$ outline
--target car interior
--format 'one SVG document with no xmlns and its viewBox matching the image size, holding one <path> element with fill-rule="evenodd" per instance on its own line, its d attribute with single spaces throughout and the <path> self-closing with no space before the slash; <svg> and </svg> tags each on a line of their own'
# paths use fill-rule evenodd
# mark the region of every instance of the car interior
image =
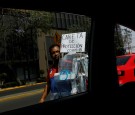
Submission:
<svg viewBox="0 0 135 115">
<path fill-rule="evenodd" d="M 37 1 L 31 1 L 28 6 L 27 1 L 18 2 L 20 1 L 13 1 L 7 4 L 4 2 L 0 5 L 2 9 L 3 8 L 26 9 L 34 10 L 39 11 L 62 12 L 64 12 L 83 15 L 87 16 L 91 18 L 91 24 L 90 33 L 88 37 L 88 45 L 87 43 L 88 49 L 89 60 L 88 67 L 89 67 L 88 74 L 88 90 L 85 92 L 70 96 L 55 100 L 42 103 L 38 103 L 33 105 L 28 106 L 12 110 L 3 112 L 3 114 L 11 114 L 28 113 L 32 114 L 33 113 L 42 114 L 63 113 L 67 114 L 66 113 L 70 114 L 73 112 L 81 113 L 79 112 L 83 111 L 83 114 L 87 114 L 88 111 L 94 111 L 93 108 L 98 108 L 107 107 L 107 106 L 113 104 L 111 103 L 116 104 L 116 106 L 121 105 L 121 107 L 123 102 L 122 100 L 128 97 L 134 97 L 135 95 L 135 81 L 131 81 L 121 86 L 119 84 L 119 77 L 117 73 L 116 56 L 117 56 L 115 42 L 114 43 L 115 33 L 115 28 L 117 24 L 124 26 L 132 30 L 133 31 L 135 31 L 135 16 L 129 15 L 125 15 L 119 14 L 119 11 L 114 13 L 110 14 L 102 10 L 98 12 L 93 12 L 92 8 L 86 7 L 87 2 L 72 5 L 71 2 L 67 2 L 59 0 L 52 3 L 52 1 L 43 1 L 47 3 L 45 4 L 39 0 Z M 100 15 L 102 11 L 104 12 L 102 16 Z M 105 106 L 103 106 L 103 102 L 104 104 Z"/>
</svg>

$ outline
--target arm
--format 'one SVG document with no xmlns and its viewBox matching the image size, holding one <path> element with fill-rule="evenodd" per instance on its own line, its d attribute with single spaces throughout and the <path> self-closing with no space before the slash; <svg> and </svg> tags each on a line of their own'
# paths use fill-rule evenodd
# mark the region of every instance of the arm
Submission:
<svg viewBox="0 0 135 115">
<path fill-rule="evenodd" d="M 48 75 L 46 80 L 47 82 L 44 88 L 43 93 L 39 102 L 40 103 L 46 102 L 45 101 L 45 100 L 50 90 L 49 85 L 49 75 Z"/>
<path fill-rule="evenodd" d="M 46 96 L 47 98 L 48 90 L 48 84 L 46 84 L 46 87 L 45 85 L 44 90 L 40 100 L 39 103 L 41 103 L 45 102 Z"/>
</svg>

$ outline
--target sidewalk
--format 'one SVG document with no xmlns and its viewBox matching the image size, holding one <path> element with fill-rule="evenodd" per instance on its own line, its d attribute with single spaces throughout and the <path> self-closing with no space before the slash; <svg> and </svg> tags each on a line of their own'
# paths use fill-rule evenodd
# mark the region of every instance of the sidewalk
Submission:
<svg viewBox="0 0 135 115">
<path fill-rule="evenodd" d="M 13 87 L 5 88 L 0 89 L 0 92 L 5 91 L 11 90 L 14 89 L 22 88 L 26 87 L 33 86 L 46 83 L 47 82 L 43 82 L 37 83 L 33 81 L 32 82 L 28 82 L 24 85 L 18 86 Z"/>
</svg>

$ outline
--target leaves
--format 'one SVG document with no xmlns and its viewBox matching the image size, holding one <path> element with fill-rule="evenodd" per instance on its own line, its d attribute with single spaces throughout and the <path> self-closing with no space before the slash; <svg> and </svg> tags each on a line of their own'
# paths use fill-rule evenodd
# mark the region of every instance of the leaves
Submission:
<svg viewBox="0 0 135 115">
<path fill-rule="evenodd" d="M 45 32 L 49 31 L 52 26 L 52 17 L 53 15 L 51 13 L 43 11 L 26 10 L 20 9 L 13 9 L 5 8 L 4 10 L 3 8 L 3 13 L 0 18 L 0 34 L 4 36 L 5 37 L 9 35 L 13 32 L 18 36 L 24 36 L 24 35 L 29 28 L 33 28 L 35 29 L 39 28 L 42 29 L 43 32 Z"/>
<path fill-rule="evenodd" d="M 132 32 L 131 34 L 132 31 L 125 27 L 124 28 L 121 26 L 117 24 L 115 28 L 114 45 L 115 43 L 116 51 L 117 56 L 118 54 L 121 55 L 126 53 L 125 49 L 127 46 L 128 50 L 132 50 L 130 48 L 130 46 L 132 42 Z M 120 53 L 117 53 L 118 52 Z"/>
</svg>

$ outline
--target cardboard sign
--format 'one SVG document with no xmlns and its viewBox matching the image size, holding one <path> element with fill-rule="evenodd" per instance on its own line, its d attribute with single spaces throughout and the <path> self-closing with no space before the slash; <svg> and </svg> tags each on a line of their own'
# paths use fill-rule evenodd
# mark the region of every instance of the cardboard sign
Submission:
<svg viewBox="0 0 135 115">
<path fill-rule="evenodd" d="M 80 32 L 76 33 L 64 34 L 62 34 L 61 43 L 61 47 L 60 51 L 61 53 L 76 52 L 85 52 L 85 44 L 86 36 L 86 32 Z"/>
</svg>

